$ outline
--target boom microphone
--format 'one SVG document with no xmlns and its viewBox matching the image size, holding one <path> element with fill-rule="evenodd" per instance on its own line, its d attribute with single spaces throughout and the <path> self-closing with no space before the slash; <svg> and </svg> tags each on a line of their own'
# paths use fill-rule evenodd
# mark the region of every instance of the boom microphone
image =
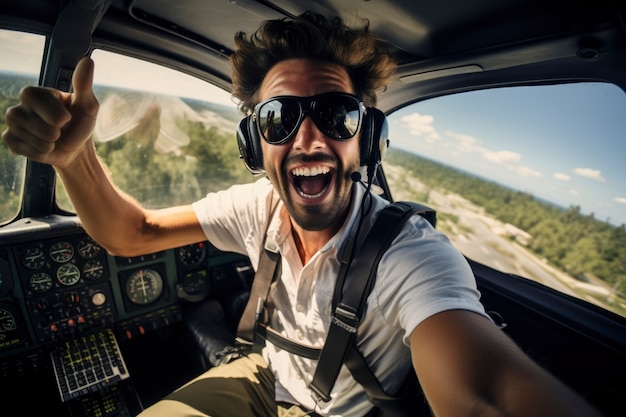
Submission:
<svg viewBox="0 0 626 417">
<path fill-rule="evenodd" d="M 351 173 L 351 180 L 356 183 L 357 182 L 361 181 L 362 177 L 361 173 L 357 171 Z"/>
</svg>

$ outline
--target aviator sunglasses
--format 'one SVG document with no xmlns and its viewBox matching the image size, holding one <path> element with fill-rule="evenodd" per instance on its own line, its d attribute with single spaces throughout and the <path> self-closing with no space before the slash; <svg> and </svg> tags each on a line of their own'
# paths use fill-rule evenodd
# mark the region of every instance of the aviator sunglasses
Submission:
<svg viewBox="0 0 626 417">
<path fill-rule="evenodd" d="M 336 140 L 346 140 L 355 136 L 361 124 L 366 108 L 362 101 L 356 96 L 351 94 L 333 92 L 307 97 L 285 96 L 277 96 L 264 101 L 255 106 L 253 116 L 260 134 L 267 143 L 276 145 L 283 144 L 292 139 L 306 116 L 310 115 L 312 120 L 319 130 L 326 136 Z"/>
</svg>

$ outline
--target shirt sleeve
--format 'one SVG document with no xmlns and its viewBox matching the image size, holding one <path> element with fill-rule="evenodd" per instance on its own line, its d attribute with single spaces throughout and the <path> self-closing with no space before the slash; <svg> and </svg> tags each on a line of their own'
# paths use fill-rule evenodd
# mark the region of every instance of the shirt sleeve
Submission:
<svg viewBox="0 0 626 417">
<path fill-rule="evenodd" d="M 273 187 L 265 177 L 255 182 L 232 186 L 226 190 L 210 193 L 202 199 L 192 204 L 196 215 L 207 238 L 215 247 L 223 251 L 241 253 L 249 256 L 254 259 L 258 258 L 258 251 L 263 240 L 263 236 L 268 218 L 269 201 L 272 199 Z"/>
<path fill-rule="evenodd" d="M 394 241 L 381 260 L 375 289 L 376 305 L 389 326 L 400 329 L 404 332 L 403 341 L 408 346 L 411 333 L 422 321 L 435 314 L 448 310 L 461 309 L 475 312 L 488 318 L 480 301 L 480 296 L 473 273 L 466 259 L 452 244 L 446 236 L 432 228 L 424 219 L 414 216 L 413 221 L 408 224 Z"/>
</svg>

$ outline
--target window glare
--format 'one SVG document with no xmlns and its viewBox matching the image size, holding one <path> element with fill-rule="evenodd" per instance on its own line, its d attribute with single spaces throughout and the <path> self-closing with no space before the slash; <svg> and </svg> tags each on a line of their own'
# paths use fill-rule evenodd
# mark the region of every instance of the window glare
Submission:
<svg viewBox="0 0 626 417">
<path fill-rule="evenodd" d="M 100 85 L 109 86 L 125 89 L 190 98 L 234 107 L 235 103 L 231 97 L 230 93 L 211 84 L 184 73 L 156 64 L 98 49 L 93 52 L 92 57 L 95 63 L 95 78 L 94 82 Z"/>
</svg>

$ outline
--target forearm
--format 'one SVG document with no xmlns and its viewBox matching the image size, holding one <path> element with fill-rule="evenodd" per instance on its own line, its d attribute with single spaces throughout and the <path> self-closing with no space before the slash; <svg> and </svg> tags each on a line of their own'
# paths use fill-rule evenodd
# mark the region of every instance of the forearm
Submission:
<svg viewBox="0 0 626 417">
<path fill-rule="evenodd" d="M 601 417 L 583 398 L 540 367 L 517 347 L 512 340 L 482 316 L 459 310 L 439 313 L 426 320 L 415 329 L 411 336 L 411 348 L 414 366 L 423 389 L 435 415 L 439 417 L 475 416 L 490 417 L 518 416 L 551 417 Z"/>
<path fill-rule="evenodd" d="M 601 417 L 597 410 L 593 409 L 583 398 L 550 375 L 546 374 L 540 376 L 536 375 L 534 380 L 532 376 L 523 381 L 516 380 L 506 384 L 506 388 L 499 387 L 494 390 L 499 391 L 496 398 L 496 408 L 502 411 L 501 415 L 520 416 L 575 417 Z"/>
<path fill-rule="evenodd" d="M 115 186 L 106 167 L 97 155 L 91 139 L 85 145 L 83 150 L 70 165 L 62 168 L 56 168 L 77 213 L 86 231 L 112 254 L 123 254 L 135 251 L 132 246 L 140 246 L 145 237 L 146 212 L 136 201 Z"/>
</svg>

